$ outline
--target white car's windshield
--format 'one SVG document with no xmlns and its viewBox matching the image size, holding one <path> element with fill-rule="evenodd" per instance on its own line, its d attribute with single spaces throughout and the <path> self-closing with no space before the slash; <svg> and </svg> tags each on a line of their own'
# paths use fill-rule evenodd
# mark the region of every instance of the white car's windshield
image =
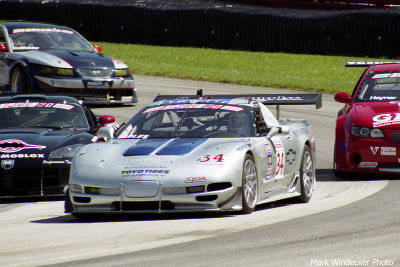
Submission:
<svg viewBox="0 0 400 267">
<path fill-rule="evenodd" d="M 0 129 L 11 128 L 30 128 L 34 127 L 51 128 L 70 128 L 89 129 L 89 126 L 82 108 L 71 104 L 40 102 L 22 102 L 20 103 L 13 102 L 9 103 L 0 103 Z"/>
<path fill-rule="evenodd" d="M 150 107 L 143 110 L 130 120 L 119 133 L 117 138 L 167 138 L 180 137 L 184 138 L 223 137 L 250 137 L 255 136 L 254 116 L 247 107 L 243 107 L 231 105 L 193 104 L 180 104 L 176 105 L 167 105 Z"/>
<path fill-rule="evenodd" d="M 13 29 L 11 33 L 11 39 L 14 51 L 29 50 L 42 50 L 57 49 L 79 51 L 87 51 L 92 52 L 94 51 L 90 44 L 89 44 L 81 37 L 73 31 L 54 28 L 20 28 L 18 29 Z"/>
</svg>

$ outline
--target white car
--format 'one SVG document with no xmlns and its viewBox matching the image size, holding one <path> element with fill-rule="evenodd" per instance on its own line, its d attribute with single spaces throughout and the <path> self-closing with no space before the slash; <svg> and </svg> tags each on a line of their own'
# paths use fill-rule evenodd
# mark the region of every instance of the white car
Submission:
<svg viewBox="0 0 400 267">
<path fill-rule="evenodd" d="M 257 204 L 294 197 L 301 202 L 309 202 L 315 187 L 315 141 L 308 122 L 303 119 L 276 119 L 265 105 L 272 104 L 276 105 L 295 104 L 315 104 L 318 109 L 322 105 L 321 94 L 282 95 L 235 95 L 203 96 L 200 92 L 199 96 L 160 96 L 151 104 L 145 107 L 114 134 L 111 128 L 100 129 L 98 134 L 109 141 L 87 145 L 81 148 L 75 155 L 71 166 L 68 196 L 65 205 L 65 211 L 78 217 L 93 214 L 149 212 L 226 211 L 241 210 L 244 214 L 253 212 Z"/>
</svg>

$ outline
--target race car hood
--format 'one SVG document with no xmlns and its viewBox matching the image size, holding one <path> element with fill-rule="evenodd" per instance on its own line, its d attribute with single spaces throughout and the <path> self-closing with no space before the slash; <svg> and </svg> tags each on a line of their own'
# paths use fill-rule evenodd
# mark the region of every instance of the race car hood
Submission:
<svg viewBox="0 0 400 267">
<path fill-rule="evenodd" d="M 117 64 L 121 64 L 121 62 L 113 59 L 109 57 L 102 54 L 92 52 L 80 51 L 51 50 L 41 51 L 37 50 L 30 51 L 19 53 L 24 55 L 32 63 L 43 65 L 47 65 L 55 67 L 64 68 L 94 68 L 98 67 L 105 68 L 115 68 Z"/>
<path fill-rule="evenodd" d="M 179 186 L 185 183 L 191 183 L 197 179 L 209 181 L 218 177 L 225 177 L 233 172 L 241 173 L 242 169 L 243 158 L 247 148 L 251 146 L 250 139 L 232 138 L 183 138 L 179 139 L 147 139 L 143 140 L 121 139 L 115 139 L 105 143 L 96 143 L 84 146 L 76 153 L 72 162 L 70 179 L 70 183 L 77 183 L 115 187 L 124 181 L 141 180 L 162 180 L 165 186 Z M 204 172 L 209 174 L 205 179 Z"/>
<path fill-rule="evenodd" d="M 400 128 L 400 102 L 396 101 L 389 102 L 360 102 L 355 104 L 353 111 L 357 119 L 357 124 L 361 126 L 371 127 L 388 128 Z"/>
<path fill-rule="evenodd" d="M 22 153 L 27 154 L 36 153 L 47 154 L 58 148 L 76 143 L 89 143 L 92 137 L 93 136 L 80 130 L 79 131 L 66 129 L 62 130 L 56 130 L 41 128 L 26 128 L 24 129 L 4 129 L 0 130 L 0 154 Z"/>
<path fill-rule="evenodd" d="M 104 165 L 109 163 L 114 164 L 120 164 L 124 165 L 126 162 L 135 161 L 134 158 L 152 158 L 150 166 L 162 158 L 173 158 L 173 162 L 177 164 L 186 164 L 190 160 L 194 163 L 223 164 L 229 160 L 232 155 L 231 151 L 240 151 L 245 146 L 251 146 L 249 139 L 239 138 L 215 138 L 211 139 L 207 138 L 177 138 L 175 139 L 142 139 L 138 140 L 126 139 L 115 139 L 105 143 L 96 143 L 82 148 L 77 154 L 76 161 L 74 158 L 74 163 L 81 165 Z M 143 166 L 145 167 L 147 160 L 141 160 Z M 163 165 L 163 161 L 158 161 L 159 166 Z M 167 160 L 169 165 L 172 162 Z"/>
</svg>

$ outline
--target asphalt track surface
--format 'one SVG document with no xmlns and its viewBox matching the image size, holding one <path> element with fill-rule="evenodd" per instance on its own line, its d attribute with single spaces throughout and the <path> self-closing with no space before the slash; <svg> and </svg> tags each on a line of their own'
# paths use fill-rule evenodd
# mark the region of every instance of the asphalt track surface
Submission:
<svg viewBox="0 0 400 267">
<path fill-rule="evenodd" d="M 281 117 L 307 118 L 311 125 L 317 142 L 317 188 L 309 204 L 296 204 L 289 200 L 276 202 L 260 206 L 250 216 L 237 213 L 201 213 L 112 216 L 96 220 L 79 220 L 63 212 L 63 201 L 59 199 L 36 199 L 3 201 L 0 205 L 0 266 L 224 266 L 400 266 L 400 213 L 399 202 L 400 183 L 397 177 L 375 177 L 351 179 L 338 179 L 333 176 L 332 169 L 333 144 L 336 112 L 343 106 L 333 101 L 333 95 L 323 95 L 323 107 L 318 110 L 311 106 L 286 106 L 281 108 Z M 115 115 L 119 123 L 128 120 L 138 109 L 151 102 L 157 94 L 193 94 L 198 89 L 203 89 L 205 94 L 256 93 L 299 93 L 294 91 L 284 91 L 275 89 L 141 76 L 136 76 L 139 101 L 136 105 L 110 107 L 94 106 L 95 113 Z"/>
</svg>

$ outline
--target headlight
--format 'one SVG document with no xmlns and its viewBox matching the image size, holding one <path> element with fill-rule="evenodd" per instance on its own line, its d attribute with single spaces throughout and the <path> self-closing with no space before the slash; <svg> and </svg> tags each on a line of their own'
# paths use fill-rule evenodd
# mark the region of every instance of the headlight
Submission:
<svg viewBox="0 0 400 267">
<path fill-rule="evenodd" d="M 66 76 L 74 76 L 73 69 L 63 68 L 58 68 L 47 66 L 43 67 L 42 66 L 40 73 L 49 75 Z"/>
<path fill-rule="evenodd" d="M 131 73 L 129 69 L 127 68 L 123 69 L 116 69 L 115 72 L 115 76 L 118 77 L 126 77 L 131 75 Z"/>
<path fill-rule="evenodd" d="M 382 130 L 381 129 L 365 127 L 352 127 L 351 130 L 351 134 L 354 136 L 366 138 L 384 138 L 384 135 Z"/>
<path fill-rule="evenodd" d="M 49 158 L 54 159 L 68 158 L 72 158 L 77 150 L 83 146 L 85 144 L 76 144 L 72 145 L 60 148 L 51 152 L 49 156 Z"/>
<path fill-rule="evenodd" d="M 83 187 L 81 185 L 77 184 L 69 184 L 68 189 L 70 191 L 76 193 L 82 193 L 83 191 Z"/>
</svg>

